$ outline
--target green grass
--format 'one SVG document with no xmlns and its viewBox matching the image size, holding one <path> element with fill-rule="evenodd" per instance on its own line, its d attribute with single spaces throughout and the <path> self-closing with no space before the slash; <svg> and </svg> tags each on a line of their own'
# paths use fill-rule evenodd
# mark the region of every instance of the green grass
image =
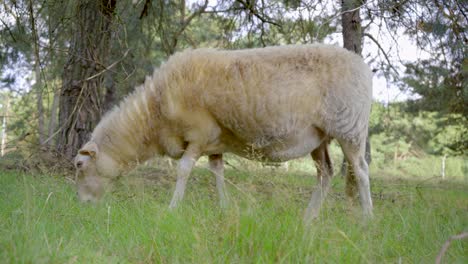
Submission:
<svg viewBox="0 0 468 264">
<path fill-rule="evenodd" d="M 468 184 L 463 178 L 440 180 L 391 176 L 375 169 L 372 180 L 375 211 L 375 218 L 368 222 L 363 221 L 359 206 L 350 207 L 344 197 L 344 180 L 335 176 L 332 189 L 320 217 L 307 229 L 302 226 L 302 215 L 315 182 L 310 168 L 302 169 L 297 163 L 287 172 L 267 168 L 243 170 L 228 169 L 226 174 L 232 206 L 224 211 L 219 208 L 213 177 L 206 169 L 198 168 L 193 173 L 182 206 L 171 212 L 168 207 L 174 185 L 173 171 L 169 171 L 163 179 L 161 173 L 150 168 L 143 168 L 132 174 L 141 175 L 155 174 L 148 178 L 136 177 L 123 179 L 100 204 L 82 204 L 77 201 L 72 183 L 64 177 L 45 175 L 34 175 L 12 172 L 0 172 L 0 263 L 273 263 L 433 263 L 443 243 L 451 236 L 468 230 Z M 444 263 L 468 263 L 468 241 L 454 241 L 444 257 Z"/>
</svg>

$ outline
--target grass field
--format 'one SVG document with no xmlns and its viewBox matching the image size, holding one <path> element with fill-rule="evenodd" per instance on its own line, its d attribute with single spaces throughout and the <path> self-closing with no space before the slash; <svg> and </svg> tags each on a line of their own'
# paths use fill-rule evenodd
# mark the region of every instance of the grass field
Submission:
<svg viewBox="0 0 468 264">
<path fill-rule="evenodd" d="M 143 167 L 133 173 L 134 177 L 122 179 L 101 203 L 95 205 L 78 203 L 72 183 L 64 177 L 49 175 L 36 175 L 14 172 L 0 172 L 0 263 L 433 263 L 441 247 L 448 238 L 468 230 L 468 184 L 465 175 L 447 178 L 443 181 L 430 175 L 426 177 L 390 174 L 377 168 L 372 169 L 372 190 L 376 215 L 372 221 L 363 222 L 359 206 L 350 207 L 344 197 L 344 181 L 338 176 L 334 178 L 332 191 L 325 204 L 321 216 L 307 229 L 302 226 L 302 215 L 309 199 L 315 179 L 310 175 L 315 173 L 312 167 L 299 162 L 288 170 L 265 168 L 253 168 L 237 164 L 236 169 L 228 167 L 226 173 L 232 206 L 225 210 L 219 209 L 213 177 L 203 166 L 197 168 L 190 179 L 186 196 L 181 207 L 172 212 L 167 209 L 175 182 L 173 171 Z M 468 263 L 468 241 L 453 241 L 444 258 L 444 263 Z M 404 173 L 395 168 L 390 173 Z"/>
</svg>

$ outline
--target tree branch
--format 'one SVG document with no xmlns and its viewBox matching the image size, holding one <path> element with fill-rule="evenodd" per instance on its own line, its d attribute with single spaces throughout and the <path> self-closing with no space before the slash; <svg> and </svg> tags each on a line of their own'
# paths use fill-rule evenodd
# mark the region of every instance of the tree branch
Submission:
<svg viewBox="0 0 468 264">
<path fill-rule="evenodd" d="M 259 15 L 257 11 L 255 10 L 253 5 L 249 2 L 245 2 L 244 0 L 235 0 L 243 6 L 245 10 L 247 10 L 253 15 L 263 22 L 264 23 L 266 23 L 274 25 L 278 27 L 281 27 L 281 25 L 275 22 L 270 20 L 269 18 L 265 18 L 264 16 Z"/>
<path fill-rule="evenodd" d="M 353 12 L 365 6 L 370 3 L 368 1 L 364 1 L 360 6 L 354 8 L 339 12 L 333 15 L 328 19 L 324 22 L 320 24 L 315 35 L 315 38 L 319 38 L 318 37 L 321 31 L 323 25 L 331 24 L 330 23 L 330 22 L 339 17 L 341 17 L 345 14 Z"/>
<path fill-rule="evenodd" d="M 378 47 L 379 49 L 383 54 L 390 68 L 397 74 L 398 74 L 398 72 L 391 62 L 388 55 L 387 54 L 383 48 L 377 40 L 371 35 L 367 33 L 364 33 L 363 36 L 365 36 L 372 40 Z"/>
<path fill-rule="evenodd" d="M 142 11 L 139 17 L 139 19 L 141 19 L 146 16 L 148 15 L 148 11 L 151 6 L 151 0 L 146 0 Z"/>
<path fill-rule="evenodd" d="M 95 74 L 85 79 L 85 81 L 88 81 L 93 79 L 101 75 L 105 72 L 109 70 L 114 67 L 114 66 L 120 62 L 126 57 L 130 50 L 131 49 L 128 49 L 121 58 L 110 65 L 98 73 Z"/>
<path fill-rule="evenodd" d="M 468 232 L 464 232 L 464 233 L 459 234 L 451 237 L 445 242 L 438 255 L 435 262 L 436 264 L 440 264 L 442 260 L 442 258 L 453 240 L 460 240 L 468 238 Z"/>
<path fill-rule="evenodd" d="M 2 22 L 2 24 L 3 24 L 5 28 L 8 32 L 14 43 L 15 41 L 16 43 L 16 38 L 15 38 L 13 33 L 8 25 L 1 19 L 0 18 L 0 22 Z"/>
<path fill-rule="evenodd" d="M 172 38 L 173 42 L 173 47 L 174 49 L 180 36 L 185 30 L 191 22 L 196 16 L 198 16 L 204 12 L 208 6 L 209 0 L 205 0 L 205 3 L 201 6 L 195 11 L 186 19 L 184 19 L 185 13 L 185 3 L 183 8 L 181 11 L 181 17 L 182 15 L 181 22 L 181 26 L 178 31 L 174 34 Z"/>
<path fill-rule="evenodd" d="M 185 20 L 182 26 L 180 31 L 184 31 L 185 29 L 191 22 L 195 17 L 203 13 L 207 7 L 209 2 L 209 0 L 205 0 L 205 3 L 200 7 Z"/>
<path fill-rule="evenodd" d="M 466 21 L 467 20 L 468 22 L 468 20 L 467 16 L 463 10 L 463 9 L 458 0 L 455 1 L 457 5 L 459 8 L 459 10 L 464 17 Z"/>
</svg>

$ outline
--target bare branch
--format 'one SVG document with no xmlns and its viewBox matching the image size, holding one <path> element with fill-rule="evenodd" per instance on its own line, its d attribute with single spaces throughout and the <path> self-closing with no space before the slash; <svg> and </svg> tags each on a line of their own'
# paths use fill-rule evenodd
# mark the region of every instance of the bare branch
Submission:
<svg viewBox="0 0 468 264">
<path fill-rule="evenodd" d="M 266 23 L 274 25 L 278 27 L 281 27 L 281 25 L 263 16 L 262 16 L 255 10 L 253 5 L 244 1 L 245 0 L 235 0 L 239 3 L 244 6 L 244 8 L 250 12 L 250 13 L 256 17 L 261 21 L 264 23 Z"/>
<path fill-rule="evenodd" d="M 139 19 L 141 19 L 146 16 L 148 15 L 148 11 L 151 6 L 151 0 L 146 0 L 142 11 L 139 17 Z"/>
<path fill-rule="evenodd" d="M 353 12 L 360 9 L 361 8 L 366 6 L 375 1 L 363 1 L 362 5 L 359 6 L 352 9 L 350 9 L 343 11 L 338 12 L 332 16 L 327 20 L 325 22 L 321 23 L 317 30 L 315 37 L 318 38 L 319 35 L 321 31 L 323 25 L 327 25 L 331 23 L 331 22 L 339 17 L 342 17 L 343 14 L 345 14 Z"/>
<path fill-rule="evenodd" d="M 201 6 L 185 20 L 182 27 L 181 26 L 181 31 L 184 31 L 185 29 L 191 22 L 196 16 L 198 16 L 204 12 L 208 5 L 209 1 L 210 0 L 205 0 L 205 3 Z"/>
<path fill-rule="evenodd" d="M 215 9 L 209 10 L 205 10 L 204 13 L 210 13 L 214 14 L 223 13 L 227 13 L 231 12 L 236 11 L 244 10 L 244 8 L 227 8 L 229 9 L 219 10 Z"/>
<path fill-rule="evenodd" d="M 101 75 L 112 68 L 117 64 L 123 60 L 127 55 L 130 50 L 131 49 L 128 49 L 121 58 L 110 65 L 98 73 L 91 76 L 85 79 L 85 81 L 88 81 L 93 79 Z"/>
<path fill-rule="evenodd" d="M 468 232 L 464 232 L 464 233 L 459 234 L 451 237 L 445 242 L 440 251 L 437 257 L 435 262 L 436 264 L 440 264 L 442 260 L 443 255 L 444 256 L 450 245 L 453 240 L 460 240 L 468 238 Z"/>
<path fill-rule="evenodd" d="M 367 33 L 364 33 L 363 36 L 365 36 L 372 40 L 378 47 L 379 49 L 383 54 L 390 68 L 397 74 L 398 74 L 398 72 L 391 62 L 388 55 L 387 54 L 383 48 L 377 40 L 371 35 Z"/>
<path fill-rule="evenodd" d="M 459 8 L 459 10 L 467 22 L 468 22 L 468 20 L 467 16 L 463 10 L 463 8 L 460 4 L 458 0 L 455 1 L 457 5 Z"/>
<path fill-rule="evenodd" d="M 0 18 L 0 22 L 2 22 L 2 24 L 3 24 L 5 28 L 8 32 L 14 43 L 15 41 L 16 43 L 16 38 L 15 38 L 13 33 L 8 25 L 1 19 Z"/>
</svg>

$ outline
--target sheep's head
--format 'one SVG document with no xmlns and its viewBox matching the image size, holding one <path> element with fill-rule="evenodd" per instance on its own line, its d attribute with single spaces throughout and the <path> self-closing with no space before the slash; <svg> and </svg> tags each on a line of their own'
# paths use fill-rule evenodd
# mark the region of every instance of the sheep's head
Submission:
<svg viewBox="0 0 468 264">
<path fill-rule="evenodd" d="M 116 162 L 104 152 L 100 152 L 98 146 L 95 142 L 90 141 L 81 148 L 75 158 L 74 163 L 76 170 L 76 174 L 75 181 L 78 189 L 77 193 L 80 200 L 85 202 L 89 201 L 94 202 L 98 201 L 102 196 L 111 179 L 115 178 L 119 173 Z"/>
</svg>

